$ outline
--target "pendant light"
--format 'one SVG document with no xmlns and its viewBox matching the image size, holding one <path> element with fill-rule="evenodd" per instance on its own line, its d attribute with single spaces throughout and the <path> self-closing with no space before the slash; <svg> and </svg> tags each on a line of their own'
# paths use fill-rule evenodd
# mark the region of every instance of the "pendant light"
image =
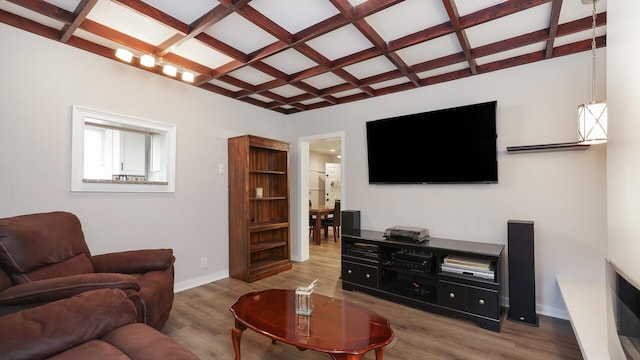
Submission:
<svg viewBox="0 0 640 360">
<path fill-rule="evenodd" d="M 596 4 L 598 0 L 582 0 L 583 4 L 592 4 L 592 53 L 591 96 L 590 102 L 578 106 L 578 142 L 589 144 L 603 143 L 607 141 L 607 106 L 606 102 L 595 102 L 595 95 L 596 61 L 596 36 L 595 32 L 596 24 Z"/>
</svg>

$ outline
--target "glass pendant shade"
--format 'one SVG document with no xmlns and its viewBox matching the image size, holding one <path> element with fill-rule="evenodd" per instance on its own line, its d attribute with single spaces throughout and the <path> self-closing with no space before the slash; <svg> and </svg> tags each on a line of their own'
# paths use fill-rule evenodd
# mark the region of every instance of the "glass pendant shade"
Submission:
<svg viewBox="0 0 640 360">
<path fill-rule="evenodd" d="M 578 142 L 595 144 L 596 143 L 602 143 L 607 141 L 607 106 L 606 102 L 596 102 L 592 103 L 586 103 L 578 106 Z"/>
</svg>

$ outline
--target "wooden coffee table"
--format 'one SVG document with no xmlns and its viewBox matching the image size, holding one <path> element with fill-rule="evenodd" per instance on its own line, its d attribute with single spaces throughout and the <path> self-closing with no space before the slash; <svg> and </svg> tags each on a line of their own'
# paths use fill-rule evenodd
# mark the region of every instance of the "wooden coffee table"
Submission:
<svg viewBox="0 0 640 360">
<path fill-rule="evenodd" d="M 375 349 L 376 360 L 383 360 L 383 347 L 392 341 L 394 334 L 387 319 L 364 307 L 345 301 L 313 293 L 313 312 L 311 316 L 295 315 L 295 290 L 271 290 L 249 293 L 242 296 L 229 308 L 235 318 L 235 327 L 232 331 L 232 338 L 236 356 L 235 360 L 240 360 L 240 341 L 242 333 L 247 327 L 270 338 L 274 343 L 277 341 L 292 345 L 301 350 L 309 349 L 330 354 L 335 360 L 347 360 L 364 359 L 364 354 Z"/>
</svg>

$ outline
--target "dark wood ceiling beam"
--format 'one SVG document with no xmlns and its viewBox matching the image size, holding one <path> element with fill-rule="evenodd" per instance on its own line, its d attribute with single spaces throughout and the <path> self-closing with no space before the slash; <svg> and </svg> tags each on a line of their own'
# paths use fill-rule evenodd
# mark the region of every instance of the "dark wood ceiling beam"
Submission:
<svg viewBox="0 0 640 360">
<path fill-rule="evenodd" d="M 401 74 L 409 79 L 414 85 L 418 88 L 420 79 L 415 73 L 412 73 L 410 67 L 406 63 L 397 53 L 393 52 L 394 53 L 385 53 L 386 57 L 396 66 Z"/>
<path fill-rule="evenodd" d="M 506 16 L 544 4 L 553 0 L 510 0 L 460 17 L 460 25 L 462 29 L 464 29 Z"/>
<path fill-rule="evenodd" d="M 419 73 L 431 70 L 438 68 L 465 62 L 466 58 L 462 52 L 453 54 L 442 57 L 413 65 L 411 68 L 413 73 Z"/>
<path fill-rule="evenodd" d="M 341 104 L 362 100 L 369 98 L 368 94 L 364 93 L 357 93 L 359 94 L 355 94 L 339 98 L 338 99 L 338 103 Z"/>
<path fill-rule="evenodd" d="M 327 68 L 320 66 L 317 66 L 295 73 L 290 76 L 290 81 L 293 82 L 298 82 L 302 80 L 328 72 Z"/>
<path fill-rule="evenodd" d="M 415 87 L 412 83 L 408 82 L 391 86 L 379 89 L 376 90 L 376 96 L 380 96 L 398 92 L 414 89 Z"/>
<path fill-rule="evenodd" d="M 88 19 L 87 19 L 81 24 L 80 28 L 93 34 L 104 38 L 129 48 L 145 53 L 152 53 L 155 48 L 154 46 L 138 39 L 125 34 Z"/>
<path fill-rule="evenodd" d="M 185 35 L 189 33 L 189 25 L 149 5 L 141 0 L 111 0 L 143 16 L 156 21 L 169 27 Z"/>
<path fill-rule="evenodd" d="M 423 79 L 421 84 L 424 86 L 432 85 L 445 82 L 457 80 L 467 77 L 472 76 L 471 70 L 467 69 L 462 69 L 455 71 L 438 75 L 431 77 Z"/>
<path fill-rule="evenodd" d="M 436 25 L 427 29 L 411 34 L 402 37 L 391 41 L 388 44 L 389 51 L 395 51 L 430 40 L 438 38 L 442 36 L 450 34 L 455 31 L 451 23 L 447 22 L 442 24 Z"/>
<path fill-rule="evenodd" d="M 7 0 L 7 1 L 35 12 L 40 14 L 54 19 L 64 23 L 64 24 L 69 25 L 73 22 L 74 18 L 74 14 L 70 12 L 49 3 L 45 1 L 39 0 Z"/>
<path fill-rule="evenodd" d="M 218 94 L 221 95 L 229 97 L 234 97 L 234 92 L 228 89 L 209 83 L 205 83 L 199 86 L 199 87 L 205 90 L 207 90 Z"/>
<path fill-rule="evenodd" d="M 549 37 L 546 43 L 545 48 L 545 57 L 549 58 L 552 56 L 555 38 L 556 36 L 558 27 L 560 14 L 563 0 L 553 0 L 552 8 L 550 16 L 549 27 L 548 33 Z"/>
<path fill-rule="evenodd" d="M 389 52 L 387 44 L 385 40 L 364 20 L 360 20 L 354 23 L 355 27 L 371 42 L 373 43 L 377 50 L 384 54 L 387 59 L 405 76 L 418 87 L 419 82 L 419 78 L 409 72 L 409 68 L 402 58 L 394 52 Z"/>
<path fill-rule="evenodd" d="M 0 22 L 29 32 L 38 35 L 57 41 L 59 36 L 59 31 L 50 27 L 41 24 L 25 18 L 12 14 L 0 9 Z"/>
<path fill-rule="evenodd" d="M 181 67 L 188 70 L 201 74 L 208 74 L 212 71 L 210 68 L 188 59 L 173 53 L 169 53 L 164 56 L 163 59 L 173 64 Z"/>
<path fill-rule="evenodd" d="M 256 92 L 256 88 L 252 85 L 229 75 L 225 75 L 217 79 L 219 80 L 239 88 L 242 89 L 247 89 L 244 91 L 247 91 L 251 93 L 255 93 Z"/>
<path fill-rule="evenodd" d="M 539 30 L 537 31 L 507 39 L 497 42 L 481 46 L 472 50 L 472 54 L 476 59 L 482 57 L 506 51 L 520 47 L 542 42 L 549 40 L 549 34 L 547 30 Z"/>
<path fill-rule="evenodd" d="M 362 86 L 368 86 L 382 82 L 387 81 L 393 80 L 407 76 L 399 70 L 394 70 L 380 74 L 361 79 L 359 83 Z M 417 76 L 415 77 L 419 80 Z"/>
<path fill-rule="evenodd" d="M 459 14 L 456 6 L 455 5 L 454 0 L 442 0 L 445 8 L 450 19 L 451 24 L 454 29 L 460 45 L 462 49 L 469 66 L 470 71 L 474 74 L 478 73 L 476 60 L 472 56 L 471 51 L 471 47 L 464 29 L 462 29 L 459 18 Z"/>
<path fill-rule="evenodd" d="M 305 43 L 299 45 L 294 47 L 294 49 L 307 57 L 318 64 L 319 66 L 327 69 L 331 67 L 331 61 L 320 53 Z"/>
<path fill-rule="evenodd" d="M 254 68 L 268 75 L 285 82 L 285 84 L 288 80 L 288 75 L 285 73 L 263 62 L 258 62 L 253 64 L 253 68 Z"/>
<path fill-rule="evenodd" d="M 583 31 L 592 28 L 592 16 L 584 18 L 567 23 L 559 25 L 557 31 L 557 37 L 565 36 L 571 34 Z M 604 12 L 597 15 L 596 22 L 596 26 L 598 27 L 606 25 L 607 21 L 607 14 L 608 13 Z"/>
<path fill-rule="evenodd" d="M 554 48 L 553 57 L 558 57 L 577 53 L 586 51 L 590 51 L 592 47 L 592 40 L 590 39 L 585 40 L 561 46 Z M 596 37 L 596 48 L 601 48 L 606 46 L 606 36 Z"/>
<path fill-rule="evenodd" d="M 291 45 L 293 41 L 293 36 L 285 29 L 268 18 L 261 13 L 257 11 L 249 5 L 247 5 L 237 10 L 236 12 L 262 29 L 275 37 L 279 40 L 287 44 Z"/>
<path fill-rule="evenodd" d="M 294 34 L 293 39 L 292 45 L 298 44 L 321 36 L 350 23 L 340 14 L 337 14 L 333 16 L 298 32 L 299 33 Z"/>
<path fill-rule="evenodd" d="M 230 57 L 237 61 L 246 62 L 250 59 L 246 54 L 227 44 L 205 33 L 201 33 L 194 37 L 207 46 L 214 50 Z"/>
<path fill-rule="evenodd" d="M 65 25 L 61 31 L 60 38 L 59 40 L 64 43 L 68 41 L 81 24 L 86 18 L 89 13 L 94 7 L 98 0 L 82 0 L 78 5 L 74 14 L 75 16 L 73 22 L 70 24 Z"/>
</svg>

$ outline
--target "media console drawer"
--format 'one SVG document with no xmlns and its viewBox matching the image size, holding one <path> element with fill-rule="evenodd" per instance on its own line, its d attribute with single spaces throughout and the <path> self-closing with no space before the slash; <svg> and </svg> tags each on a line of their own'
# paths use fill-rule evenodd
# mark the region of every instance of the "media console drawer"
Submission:
<svg viewBox="0 0 640 360">
<path fill-rule="evenodd" d="M 342 280 L 360 285 L 369 287 L 374 288 L 378 288 L 378 267 L 360 264 L 355 263 L 347 261 L 342 261 Z"/>
<path fill-rule="evenodd" d="M 498 300 L 498 295 L 497 291 L 467 286 L 443 280 L 438 283 L 437 297 L 439 305 L 470 312 L 479 315 L 492 318 L 498 318 L 499 314 Z"/>
</svg>

